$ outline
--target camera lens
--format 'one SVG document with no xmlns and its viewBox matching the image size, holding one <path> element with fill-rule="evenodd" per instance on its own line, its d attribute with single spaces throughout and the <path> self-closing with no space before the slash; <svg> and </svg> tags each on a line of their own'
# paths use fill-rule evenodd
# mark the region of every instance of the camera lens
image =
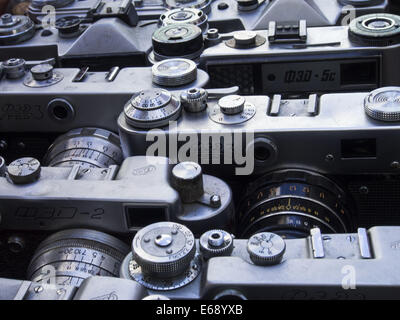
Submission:
<svg viewBox="0 0 400 320">
<path fill-rule="evenodd" d="M 317 227 L 324 233 L 339 233 L 346 232 L 350 225 L 350 213 L 346 203 L 345 196 L 340 187 L 326 177 L 312 172 L 301 170 L 284 170 L 271 173 L 258 179 L 248 187 L 247 195 L 240 201 L 239 211 L 238 236 L 247 238 L 256 233 L 263 232 L 273 232 L 287 238 L 300 238 L 308 236 L 311 229 Z"/>
<path fill-rule="evenodd" d="M 73 285 L 78 286 L 87 278 L 94 275 L 118 277 L 120 265 L 125 256 L 129 252 L 129 247 L 124 243 L 118 239 L 102 232 L 86 229 L 70 229 L 58 232 L 45 239 L 39 246 L 34 255 L 28 268 L 27 277 L 33 281 L 43 283 L 54 283 L 60 285 Z"/>
</svg>

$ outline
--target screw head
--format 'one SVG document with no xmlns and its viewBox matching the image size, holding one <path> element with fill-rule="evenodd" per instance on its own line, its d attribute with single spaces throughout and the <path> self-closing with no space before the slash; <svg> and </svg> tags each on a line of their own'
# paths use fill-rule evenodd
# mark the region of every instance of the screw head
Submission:
<svg viewBox="0 0 400 320">
<path fill-rule="evenodd" d="M 361 186 L 359 189 L 359 193 L 365 195 L 369 193 L 369 190 L 367 186 Z"/>
<path fill-rule="evenodd" d="M 334 161 L 334 156 L 331 154 L 327 154 L 325 157 L 325 161 L 330 162 Z"/>
<path fill-rule="evenodd" d="M 392 163 L 391 161 L 390 167 L 394 169 L 400 169 L 400 162 L 398 161 L 393 161 Z"/>
<path fill-rule="evenodd" d="M 34 292 L 37 293 L 39 293 L 43 291 L 43 287 L 41 286 L 37 286 L 34 288 Z"/>
</svg>

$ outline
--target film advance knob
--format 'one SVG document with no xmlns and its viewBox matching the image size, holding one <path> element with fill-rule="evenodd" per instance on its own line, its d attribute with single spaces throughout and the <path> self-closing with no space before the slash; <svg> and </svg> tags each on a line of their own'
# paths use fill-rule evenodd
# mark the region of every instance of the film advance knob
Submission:
<svg viewBox="0 0 400 320">
<path fill-rule="evenodd" d="M 193 203 L 198 199 L 204 194 L 202 170 L 200 165 L 194 162 L 182 162 L 174 166 L 172 170 L 172 186 L 177 190 L 180 195 L 182 202 L 187 203 Z"/>
<path fill-rule="evenodd" d="M 44 81 L 49 79 L 52 78 L 53 72 L 53 66 L 49 64 L 40 64 L 33 66 L 30 71 L 32 75 L 33 78 L 38 81 Z"/>
<path fill-rule="evenodd" d="M 366 97 L 364 101 L 364 109 L 367 115 L 376 120 L 390 122 L 396 121 L 400 121 L 400 87 L 385 87 L 373 91 L 368 95 Z"/>
<path fill-rule="evenodd" d="M 222 256 L 228 256 L 232 253 L 233 249 L 233 239 L 232 235 L 227 232 L 223 230 L 211 230 L 204 233 L 200 238 L 199 245 L 200 243 L 200 249 L 205 259 L 209 259 L 213 257 Z"/>
<path fill-rule="evenodd" d="M 248 241 L 247 250 L 253 263 L 261 266 L 272 265 L 280 263 L 284 254 L 286 247 L 285 241 L 279 236 L 273 233 L 264 232 L 253 235 Z"/>
<path fill-rule="evenodd" d="M 23 157 L 25 158 L 20 158 L 16 160 L 9 164 L 8 169 L 8 175 L 12 182 L 16 184 L 27 184 L 35 182 L 39 178 L 40 174 L 41 168 L 40 162 L 36 159 L 31 157 Z"/>
<path fill-rule="evenodd" d="M 133 240 L 132 246 L 133 258 L 141 268 L 143 273 L 159 278 L 170 278 L 183 274 L 189 267 L 191 262 L 195 256 L 196 248 L 194 235 L 188 228 L 180 224 L 169 222 L 158 222 L 150 225 L 138 231 Z"/>
<path fill-rule="evenodd" d="M 245 100 L 245 98 L 241 96 L 237 95 L 228 95 L 219 99 L 218 104 L 222 112 L 223 113 L 229 115 L 234 115 L 240 113 L 244 110 Z"/>
<path fill-rule="evenodd" d="M 152 82 L 161 86 L 182 86 L 190 83 L 196 80 L 197 76 L 197 68 L 196 64 L 192 61 L 187 59 L 177 58 L 172 58 L 161 61 L 153 65 L 152 70 Z"/>
</svg>

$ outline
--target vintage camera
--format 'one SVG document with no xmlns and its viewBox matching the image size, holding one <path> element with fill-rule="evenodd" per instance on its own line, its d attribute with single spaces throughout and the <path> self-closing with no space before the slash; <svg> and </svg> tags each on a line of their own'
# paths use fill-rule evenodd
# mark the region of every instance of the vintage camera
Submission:
<svg viewBox="0 0 400 320">
<path fill-rule="evenodd" d="M 126 158 L 120 167 L 114 164 L 118 159 L 114 160 L 106 154 L 98 155 L 108 159 L 109 168 L 103 168 L 87 165 L 88 159 L 71 160 L 67 156 L 72 154 L 72 147 L 64 150 L 64 157 L 52 149 L 53 157 L 47 160 L 51 166 L 43 168 L 38 160 L 30 157 L 21 158 L 12 162 L 6 167 L 2 158 L 2 176 L 0 180 L 2 200 L 1 209 L 1 226 L 2 230 L 26 232 L 60 230 L 71 228 L 91 228 L 117 234 L 128 234 L 156 221 L 177 221 L 191 227 L 192 231 L 198 234 L 204 231 L 210 225 L 222 228 L 232 229 L 234 220 L 231 188 L 219 178 L 202 173 L 201 165 L 190 162 L 182 162 L 172 167 L 167 158 L 145 157 Z M 75 159 L 79 158 L 77 152 L 86 147 L 88 153 L 95 148 L 84 146 L 74 146 Z M 110 150 L 107 153 L 118 152 L 116 146 L 114 151 Z"/>
<path fill-rule="evenodd" d="M 197 67 L 192 61 L 183 59 L 175 59 L 165 60 L 151 67 L 131 68 L 112 67 L 108 72 L 91 72 L 87 69 L 69 68 L 55 68 L 49 63 L 38 64 L 33 66 L 21 59 L 8 59 L 3 64 L 4 75 L 0 82 L 1 93 L 0 114 L 1 132 L 54 132 L 63 133 L 74 128 L 85 127 L 98 127 L 117 132 L 117 125 L 116 120 L 120 112 L 120 106 L 130 99 L 132 95 L 139 92 L 144 88 L 168 88 L 178 94 L 183 91 L 193 86 L 204 87 L 208 81 L 208 75 Z"/>
<path fill-rule="evenodd" d="M 83 19 L 87 21 L 94 22 L 103 18 L 116 17 L 122 20 L 131 26 L 136 26 L 138 22 L 139 18 L 134 5 L 132 1 L 126 0 L 99 1 L 92 0 L 74 1 L 76 0 L 33 0 L 28 9 L 28 15 L 36 23 L 40 23 L 48 18 L 50 14 L 54 13 L 57 18 L 61 18 L 71 16 L 75 16 Z"/>
<path fill-rule="evenodd" d="M 127 244 L 110 235 L 97 231 L 85 229 L 69 229 L 58 232 L 45 239 L 37 248 L 28 266 L 26 276 L 30 281 L 0 279 L 3 290 L 0 294 L 1 299 L 34 300 L 132 300 L 209 299 L 218 300 L 281 299 L 285 300 L 310 299 L 360 300 L 369 299 L 397 299 L 399 294 L 399 279 L 396 273 L 383 271 L 395 265 L 399 258 L 398 227 L 376 227 L 368 230 L 360 228 L 354 233 L 327 235 L 315 227 L 305 239 L 285 239 L 271 232 L 257 233 L 248 238 L 236 239 L 227 231 L 212 228 L 196 238 L 189 228 L 181 224 L 169 222 L 152 223 L 138 231 L 133 239 L 130 254 Z M 343 272 L 357 271 L 357 285 L 348 290 L 343 284 Z M 380 277 L 370 277 L 377 273 Z M 241 276 L 237 278 L 238 269 Z M 305 269 L 309 272 L 298 272 Z"/>
<path fill-rule="evenodd" d="M 386 87 L 367 93 L 347 93 L 312 95 L 307 99 L 284 99 L 278 94 L 271 99 L 267 96 L 248 96 L 230 95 L 217 100 L 207 100 L 203 90 L 191 89 L 182 95 L 181 116 L 168 119 L 162 124 L 158 123 L 156 130 L 147 119 L 153 114 L 171 112 L 171 104 L 159 102 L 159 109 L 149 110 L 147 115 L 138 111 L 141 102 L 136 96 L 127 103 L 118 120 L 120 135 L 125 156 L 141 155 L 157 151 L 159 155 L 176 156 L 177 160 L 188 159 L 201 163 L 207 172 L 215 172 L 219 175 L 246 181 L 241 175 L 266 175 L 256 179 L 251 177 L 248 188 L 240 193 L 241 198 L 238 205 L 238 235 L 244 237 L 261 230 L 271 230 L 292 237 L 303 236 L 315 225 L 325 232 L 348 232 L 359 226 L 395 225 L 400 223 L 399 203 L 396 191 L 400 186 L 398 176 L 400 152 L 392 145 L 396 143 L 400 108 L 398 102 L 400 91 L 399 87 Z M 154 93 L 148 91 L 144 93 L 148 100 L 153 99 Z M 164 91 L 159 97 L 166 97 L 169 93 Z M 158 147 L 167 143 L 165 150 Z"/>
<path fill-rule="evenodd" d="M 55 26 L 35 25 L 28 16 L 13 16 L 5 13 L 0 19 L 0 60 L 5 60 L 15 57 L 22 58 L 26 60 L 42 60 L 52 58 L 56 59 L 57 66 L 68 67 L 89 67 L 93 70 L 106 70 L 116 65 L 123 67 L 144 66 L 148 65 L 146 56 L 151 47 L 150 37 L 156 28 L 155 24 L 150 24 L 133 27 L 124 21 L 116 17 L 110 17 L 91 22 L 86 22 L 77 16 L 69 16 L 58 18 L 55 22 Z"/>
<path fill-rule="evenodd" d="M 49 1 L 38 0 L 32 2 L 28 11 L 29 15 L 35 22 L 39 22 L 49 11 L 42 9 L 47 5 L 52 5 L 55 9 L 55 13 L 57 17 L 69 16 L 73 15 L 92 20 L 119 14 L 119 16 L 127 15 L 128 8 L 136 14 L 138 20 L 156 20 L 163 15 L 177 21 L 193 16 L 191 10 L 201 10 L 208 18 L 213 28 L 218 28 L 223 32 L 228 32 L 239 29 L 258 30 L 266 29 L 269 22 L 281 17 L 290 20 L 307 19 L 310 26 L 320 26 L 341 24 L 343 19 L 347 15 L 357 16 L 369 13 L 386 12 L 388 8 L 388 0 L 366 0 L 362 1 L 342 0 L 327 1 L 319 0 L 308 1 L 286 0 L 228 0 L 221 3 L 208 0 L 170 0 L 164 1 L 158 0 L 144 1 L 140 0 L 134 1 L 101 1 L 87 0 L 83 1 L 65 0 Z M 171 11 L 181 10 L 185 12 L 177 14 Z"/>
<path fill-rule="evenodd" d="M 400 79 L 397 72 L 400 31 L 399 27 L 400 17 L 392 14 L 370 14 L 354 19 L 349 26 L 306 27 L 306 21 L 288 22 L 271 22 L 268 29 L 263 31 L 240 31 L 227 35 L 213 35 L 208 47 L 199 55 L 200 65 L 210 74 L 210 86 L 229 86 L 233 83 L 239 86 L 242 94 L 270 94 L 277 93 L 289 95 L 300 95 L 305 93 L 359 91 L 365 91 L 384 86 L 397 85 Z"/>
</svg>

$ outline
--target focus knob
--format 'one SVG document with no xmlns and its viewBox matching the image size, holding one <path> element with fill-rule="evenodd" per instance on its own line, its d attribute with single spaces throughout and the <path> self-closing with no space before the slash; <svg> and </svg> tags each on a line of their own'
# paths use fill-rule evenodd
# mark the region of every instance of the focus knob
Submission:
<svg viewBox="0 0 400 320">
<path fill-rule="evenodd" d="M 169 222 L 159 222 L 148 226 L 138 231 L 133 240 L 132 247 L 133 257 L 144 273 L 159 278 L 168 278 L 177 276 L 183 273 L 189 268 L 190 264 L 194 257 L 196 252 L 195 239 L 193 233 L 186 227 L 180 224 Z"/>
<path fill-rule="evenodd" d="M 285 241 L 279 236 L 273 233 L 263 232 L 253 235 L 248 241 L 247 250 L 253 263 L 261 266 L 278 264 L 282 260 L 286 247 Z"/>
<path fill-rule="evenodd" d="M 172 170 L 172 184 L 173 188 L 177 190 L 180 195 L 182 202 L 187 203 L 193 203 L 198 199 L 204 194 L 202 170 L 200 165 L 194 162 L 182 162 L 174 166 Z"/>
<path fill-rule="evenodd" d="M 245 98 L 241 96 L 237 95 L 228 95 L 219 99 L 218 104 L 223 114 L 232 115 L 240 113 L 244 110 L 245 100 Z"/>
<path fill-rule="evenodd" d="M 39 178 L 40 174 L 41 168 L 40 162 L 36 159 L 31 157 L 25 157 L 16 160 L 9 164 L 8 169 L 8 175 L 12 182 L 16 184 L 27 184 L 35 182 Z"/>
<path fill-rule="evenodd" d="M 52 78 L 53 74 L 53 66 L 49 64 L 40 64 L 33 66 L 30 71 L 32 75 L 33 79 L 37 80 L 38 81 L 44 81 Z"/>
<path fill-rule="evenodd" d="M 365 99 L 364 104 L 364 108 L 367 115 L 376 120 L 389 122 L 400 121 L 400 87 L 385 87 L 372 91 Z"/>
</svg>

